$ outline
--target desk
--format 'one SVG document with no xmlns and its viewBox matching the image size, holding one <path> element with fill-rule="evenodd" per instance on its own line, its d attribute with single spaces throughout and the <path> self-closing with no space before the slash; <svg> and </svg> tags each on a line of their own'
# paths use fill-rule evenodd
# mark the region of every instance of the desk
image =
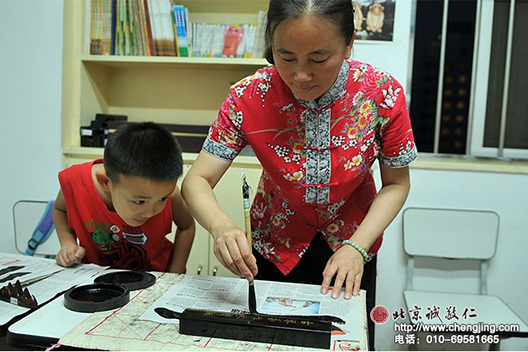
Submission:
<svg viewBox="0 0 528 352">
<path fill-rule="evenodd" d="M 153 321 L 139 319 L 142 315 L 150 309 L 153 303 L 177 286 L 183 276 L 166 273 L 152 273 L 159 277 L 153 286 L 143 290 L 132 291 L 130 295 L 130 302 L 122 308 L 112 311 L 98 312 L 93 314 L 72 312 L 63 307 L 63 297 L 58 298 L 9 327 L 7 334 L 7 341 L 13 345 L 46 348 L 58 341 L 66 347 L 71 348 L 117 350 L 207 350 L 269 350 L 272 345 L 268 344 L 183 335 L 179 335 L 178 324 L 163 324 Z M 340 350 L 351 345 L 351 341 L 339 341 L 331 346 L 331 350 Z M 273 349 L 295 351 L 304 350 L 300 347 L 274 345 Z M 234 278 L 224 278 L 200 277 L 200 280 L 242 280 Z M 360 325 L 358 335 L 366 336 L 365 325 Z M 255 282 L 258 301 L 259 285 Z M 56 326 L 51 326 L 50 321 L 57 322 Z M 366 346 L 365 339 L 358 344 Z M 357 320 L 361 318 L 356 315 Z"/>
</svg>

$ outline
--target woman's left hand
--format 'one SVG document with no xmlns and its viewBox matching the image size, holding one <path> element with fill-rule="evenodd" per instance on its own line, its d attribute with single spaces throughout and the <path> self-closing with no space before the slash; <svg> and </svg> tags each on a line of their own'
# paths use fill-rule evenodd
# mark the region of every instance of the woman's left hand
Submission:
<svg viewBox="0 0 528 352">
<path fill-rule="evenodd" d="M 348 245 L 345 245 L 333 254 L 331 258 L 328 261 L 323 273 L 323 281 L 321 291 L 324 295 L 328 292 L 332 278 L 336 277 L 332 291 L 332 298 L 338 298 L 340 294 L 343 284 L 345 284 L 345 293 L 344 298 L 348 299 L 359 294 L 361 281 L 364 267 L 364 258 L 356 249 Z"/>
</svg>

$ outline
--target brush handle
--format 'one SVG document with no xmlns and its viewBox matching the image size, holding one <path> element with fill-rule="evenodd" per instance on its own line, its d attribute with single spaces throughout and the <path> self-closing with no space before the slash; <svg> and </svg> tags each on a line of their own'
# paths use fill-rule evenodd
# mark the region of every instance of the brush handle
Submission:
<svg viewBox="0 0 528 352">
<path fill-rule="evenodd" d="M 251 228 L 250 211 L 250 203 L 249 186 L 244 176 L 243 183 L 243 197 L 244 209 L 245 227 L 246 235 L 249 245 L 251 251 L 252 249 L 252 232 Z"/>
<path fill-rule="evenodd" d="M 252 250 L 252 233 L 251 226 L 250 213 L 249 209 L 248 209 L 244 211 L 245 225 L 246 236 L 249 244 L 250 250 Z"/>
<path fill-rule="evenodd" d="M 252 252 L 252 234 L 250 216 L 249 203 L 249 199 L 244 199 L 244 204 L 245 212 L 244 210 L 245 224 L 246 234 L 250 250 Z M 248 302 L 250 313 L 257 313 L 256 308 L 256 298 L 255 293 L 254 282 L 252 279 L 249 283 L 249 302 Z"/>
<path fill-rule="evenodd" d="M 245 178 L 243 171 L 241 169 L 243 178 L 243 188 L 242 186 L 243 194 L 244 210 L 245 226 L 245 230 L 247 239 L 249 246 L 250 251 L 252 251 L 252 235 L 250 215 L 250 205 L 249 186 Z M 249 300 L 248 304 L 249 308 L 251 314 L 257 314 L 256 305 L 256 297 L 255 293 L 254 280 L 252 279 L 249 283 Z"/>
<path fill-rule="evenodd" d="M 241 169 L 243 185 L 242 183 L 242 190 L 244 210 L 245 225 L 245 229 L 248 242 L 251 250 L 252 250 L 252 236 L 250 216 L 250 189 L 245 176 L 244 169 Z"/>
</svg>

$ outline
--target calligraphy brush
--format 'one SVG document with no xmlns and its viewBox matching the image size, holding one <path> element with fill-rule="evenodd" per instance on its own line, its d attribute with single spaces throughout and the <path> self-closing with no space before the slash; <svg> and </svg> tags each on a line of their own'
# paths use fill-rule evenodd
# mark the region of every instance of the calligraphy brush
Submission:
<svg viewBox="0 0 528 352">
<path fill-rule="evenodd" d="M 242 167 L 240 170 L 243 184 L 242 188 L 244 207 L 245 228 L 246 234 L 250 249 L 252 251 L 252 234 L 250 216 L 250 189 L 245 176 L 245 171 Z M 295 316 L 289 315 L 282 315 L 279 317 L 286 319 L 292 318 L 297 319 L 303 319 L 321 321 L 329 321 L 344 324 L 344 320 L 338 317 L 329 315 L 309 316 L 303 316 L 299 315 Z M 249 281 L 249 296 L 248 303 L 250 315 L 257 315 L 261 316 L 266 315 L 258 312 L 256 308 L 256 296 L 254 283 L 254 279 Z"/>
<path fill-rule="evenodd" d="M 153 310 L 161 316 L 168 319 L 180 319 L 179 330 L 180 334 L 221 338 L 279 344 L 283 344 L 308 347 L 329 349 L 331 339 L 332 322 L 345 323 L 341 318 L 330 316 L 296 316 L 270 315 L 258 313 L 256 307 L 256 299 L 254 279 L 249 281 L 249 314 L 200 310 L 187 308 L 181 313 L 162 307 L 158 307 Z M 246 180 L 244 169 L 241 169 L 245 224 L 246 235 L 249 243 L 250 250 L 252 250 L 252 235 L 250 219 L 250 205 L 249 186 Z"/>
<path fill-rule="evenodd" d="M 244 210 L 245 226 L 246 234 L 250 250 L 252 252 L 252 235 L 250 215 L 250 203 L 249 186 L 246 179 L 245 175 L 245 171 L 242 167 L 240 170 L 243 183 L 242 190 L 243 196 Z M 257 314 L 256 305 L 256 297 L 254 283 L 254 279 L 249 281 L 249 298 L 248 303 L 250 314 Z"/>
</svg>

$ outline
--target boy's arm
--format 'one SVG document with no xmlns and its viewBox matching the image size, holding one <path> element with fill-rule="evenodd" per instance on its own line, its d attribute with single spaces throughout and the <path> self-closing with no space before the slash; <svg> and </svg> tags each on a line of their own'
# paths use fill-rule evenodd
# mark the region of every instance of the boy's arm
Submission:
<svg viewBox="0 0 528 352">
<path fill-rule="evenodd" d="M 84 257 L 86 252 L 84 248 L 78 245 L 76 236 L 73 230 L 69 226 L 67 217 L 65 200 L 62 191 L 59 191 L 55 203 L 53 211 L 53 219 L 56 231 L 61 245 L 61 249 L 57 255 L 56 258 L 57 263 L 62 266 L 67 267 L 71 266 Z"/>
<path fill-rule="evenodd" d="M 177 187 L 171 196 L 171 200 L 173 220 L 177 228 L 175 235 L 170 267 L 170 272 L 179 273 L 186 273 L 186 265 L 195 235 L 195 222 L 188 208 L 181 195 L 179 188 Z"/>
</svg>

